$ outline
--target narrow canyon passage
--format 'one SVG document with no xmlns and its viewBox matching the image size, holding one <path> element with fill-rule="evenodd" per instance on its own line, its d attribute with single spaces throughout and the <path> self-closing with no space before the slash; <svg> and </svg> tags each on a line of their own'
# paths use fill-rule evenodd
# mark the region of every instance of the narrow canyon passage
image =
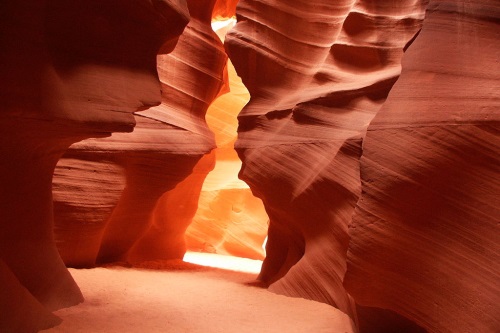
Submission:
<svg viewBox="0 0 500 333">
<path fill-rule="evenodd" d="M 103 267 L 87 269 L 69 269 L 85 297 L 85 303 L 54 313 L 63 320 L 62 324 L 45 332 L 199 332 L 329 332 L 333 329 L 337 332 L 353 332 L 352 322 L 347 315 L 329 306 L 312 301 L 275 295 L 258 285 L 257 278 L 265 255 L 264 244 L 267 236 L 268 218 L 261 200 L 253 196 L 248 185 L 237 177 L 242 164 L 234 148 L 238 126 L 237 115 L 251 97 L 237 74 L 232 64 L 228 59 L 227 70 L 228 85 L 207 109 L 206 120 L 209 127 L 215 135 L 216 148 L 194 166 L 192 174 L 179 183 L 171 192 L 167 192 L 159 201 L 155 209 L 154 218 L 162 219 L 161 214 L 170 215 L 174 206 L 189 205 L 189 191 L 202 185 L 196 212 L 185 234 L 187 252 L 183 260 L 162 260 L 138 262 L 132 267 L 115 266 L 110 264 Z M 222 40 L 226 32 L 235 24 L 235 19 L 214 22 L 211 26 Z"/>
<path fill-rule="evenodd" d="M 65 0 L 0 1 L 0 333 L 74 332 L 273 333 L 500 333 L 500 126 L 500 2 L 495 0 Z"/>
<path fill-rule="evenodd" d="M 229 86 L 208 108 L 206 118 L 209 127 L 214 133 L 217 147 L 212 152 L 210 157 L 215 159 L 215 167 L 205 178 L 198 203 L 198 208 L 189 227 L 186 231 L 186 243 L 188 251 L 195 251 L 222 254 L 258 260 L 264 260 L 263 244 L 267 234 L 268 218 L 261 200 L 254 197 L 248 185 L 237 177 L 241 167 L 241 162 L 234 148 L 234 144 L 237 138 L 238 121 L 237 116 L 250 98 L 249 92 L 239 78 L 229 58 L 226 68 Z M 220 21 L 214 21 L 213 28 L 223 40 L 227 31 L 235 25 L 235 19 Z M 201 159 L 200 164 L 205 163 Z"/>
</svg>

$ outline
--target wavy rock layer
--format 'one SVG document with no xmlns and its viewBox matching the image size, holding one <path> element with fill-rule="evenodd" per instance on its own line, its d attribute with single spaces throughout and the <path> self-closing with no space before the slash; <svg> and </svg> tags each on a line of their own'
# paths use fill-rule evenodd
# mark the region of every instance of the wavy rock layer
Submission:
<svg viewBox="0 0 500 333">
<path fill-rule="evenodd" d="M 167 192 L 178 190 L 186 195 L 184 191 L 176 188 L 191 172 L 202 156 L 214 148 L 214 138 L 204 119 L 206 110 L 223 86 L 223 70 L 227 59 L 221 42 L 210 26 L 211 16 L 214 1 L 188 1 L 191 19 L 172 53 L 158 55 L 158 72 L 160 77 L 162 93 L 162 104 L 136 115 L 137 126 L 132 134 L 115 134 L 109 138 L 87 140 L 71 147 L 59 165 L 57 174 L 62 176 L 54 181 L 56 193 L 56 239 L 65 262 L 71 266 L 92 266 L 99 263 L 127 260 L 134 262 L 162 258 L 181 258 L 185 250 L 184 244 L 180 240 L 189 222 L 185 210 L 177 204 L 182 194 L 163 195 Z M 189 189 L 190 210 L 197 200 L 192 202 L 193 190 Z M 210 161 L 203 169 L 206 175 L 213 166 Z M 167 51 L 172 46 L 167 44 L 162 47 Z M 159 229 L 171 232 L 157 233 Z M 147 239 L 149 250 L 144 245 Z M 157 215 L 168 214 L 166 218 Z M 170 208 L 165 214 L 165 206 Z M 108 192 L 104 196 L 99 193 Z"/>
<path fill-rule="evenodd" d="M 20 2 L 0 2 L 0 153 L 3 157 L 0 162 L 0 284 L 1 288 L 0 315 L 0 332 L 33 332 L 57 323 L 58 319 L 50 314 L 52 310 L 77 304 L 83 300 L 79 289 L 65 267 L 58 253 L 53 235 L 53 219 L 51 186 L 54 169 L 59 158 L 72 143 L 91 137 L 104 137 L 115 131 L 131 131 L 135 123 L 132 113 L 160 103 L 159 83 L 155 63 L 156 55 L 161 45 L 170 45 L 164 50 L 169 52 L 190 17 L 183 1 L 107 1 L 103 3 L 97 0 L 51 1 L 28 0 Z"/>
<path fill-rule="evenodd" d="M 428 8 L 423 29 L 404 57 L 402 74 L 383 107 L 368 128 L 361 161 L 363 194 L 358 204 L 350 231 L 351 238 L 345 282 L 347 289 L 361 304 L 391 309 L 415 321 L 430 332 L 500 332 L 500 288 L 498 282 L 500 274 L 500 246 L 498 234 L 500 211 L 498 207 L 500 151 L 499 127 L 500 111 L 498 83 L 500 70 L 498 60 L 500 45 L 498 37 L 500 10 L 499 2 L 486 0 L 472 3 L 465 1 L 432 1 Z"/>
<path fill-rule="evenodd" d="M 160 198 L 156 204 L 150 220 L 150 226 L 146 233 L 140 238 L 137 241 L 127 254 L 127 261 L 134 264 L 146 261 L 174 259 L 182 259 L 187 249 L 185 236 L 186 230 L 191 223 L 197 210 L 202 186 L 207 175 L 214 167 L 215 161 L 215 157 L 213 153 L 204 155 L 196 164 L 190 174 L 184 179 L 176 184 L 175 188 L 165 192 Z M 172 169 L 181 166 L 179 165 L 175 166 L 171 165 Z M 191 170 L 184 166 L 182 170 Z"/>
<path fill-rule="evenodd" d="M 236 146 L 243 163 L 240 177 L 248 183 L 255 195 L 262 199 L 270 219 L 267 254 L 260 277 L 264 281 L 271 284 L 270 289 L 279 293 L 316 300 L 331 304 L 354 316 L 352 304 L 342 285 L 348 241 L 347 227 L 360 192 L 359 165 L 362 138 L 367 126 L 381 106 L 400 72 L 400 61 L 404 47 L 420 27 L 424 12 L 424 1 L 403 1 L 386 5 L 376 1 L 271 1 L 267 2 L 244 0 L 237 5 L 238 23 L 226 38 L 226 48 L 238 72 L 251 95 L 251 100 L 239 115 L 239 135 Z"/>
</svg>

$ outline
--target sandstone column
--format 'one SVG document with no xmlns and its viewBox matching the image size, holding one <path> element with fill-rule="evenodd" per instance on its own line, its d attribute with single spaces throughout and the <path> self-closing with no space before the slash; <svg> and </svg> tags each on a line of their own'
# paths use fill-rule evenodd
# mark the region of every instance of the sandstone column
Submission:
<svg viewBox="0 0 500 333">
<path fill-rule="evenodd" d="M 360 304 L 394 310 L 416 322 L 431 332 L 449 333 L 496 332 L 500 331 L 500 290 L 499 193 L 500 151 L 499 128 L 500 111 L 498 82 L 500 78 L 499 57 L 500 53 L 499 30 L 500 4 L 496 1 L 430 1 L 422 31 L 404 56 L 402 74 L 382 108 L 368 128 L 361 161 L 363 192 L 350 227 L 350 240 L 345 287 Z"/>
<path fill-rule="evenodd" d="M 311 1 L 305 2 L 273 1 L 267 2 L 244 0 L 237 5 L 238 24 L 228 35 L 226 41 L 228 53 L 251 96 L 251 100 L 239 115 L 239 136 L 236 146 L 243 163 L 240 177 L 249 184 L 254 194 L 262 199 L 270 219 L 267 253 L 260 279 L 270 284 L 270 290 L 287 295 L 307 298 L 331 304 L 355 317 L 354 305 L 342 286 L 348 241 L 347 228 L 361 190 L 359 175 L 359 162 L 362 139 L 367 126 L 381 106 L 400 72 L 400 60 L 405 46 L 420 28 L 425 6 L 425 1 L 402 1 L 386 3 L 379 1 Z"/>
<path fill-rule="evenodd" d="M 61 1 L 30 1 L 0 3 L 0 127 L 1 131 L 0 152 L 3 156 L 0 165 L 0 259 L 2 266 L 0 280 L 1 289 L 11 286 L 20 293 L 7 292 L 8 299 L 2 299 L 0 313 L 0 327 L 3 332 L 47 327 L 43 323 L 26 328 L 18 327 L 19 313 L 27 323 L 36 323 L 39 311 L 42 306 L 49 311 L 79 303 L 84 299 L 57 252 L 52 232 L 53 222 L 51 183 L 53 171 L 59 158 L 70 144 L 88 137 L 106 136 L 115 131 L 131 131 L 135 123 L 132 113 L 160 103 L 160 90 L 155 65 L 156 54 L 160 46 L 169 39 L 173 44 L 188 20 L 188 12 L 182 2 L 170 1 L 149 2 L 145 1 Z M 123 52 L 126 48 L 134 51 L 125 57 Z"/>
<path fill-rule="evenodd" d="M 205 121 L 206 110 L 224 85 L 224 69 L 227 59 L 221 42 L 211 28 L 211 20 L 214 1 L 188 1 L 191 19 L 173 51 L 168 55 L 170 44 L 164 45 L 157 60 L 162 93 L 160 105 L 136 115 L 137 126 L 132 134 L 115 133 L 110 138 L 86 140 L 72 146 L 59 165 L 55 181 L 56 191 L 56 238 L 63 258 L 68 265 L 79 267 L 90 267 L 96 264 L 123 261 L 134 263 L 151 260 L 181 258 L 185 252 L 184 233 L 196 209 L 199 190 L 207 173 L 213 168 L 213 155 L 207 155 L 215 146 L 214 138 Z M 179 184 L 193 172 L 194 167 L 196 176 L 192 183 L 183 187 Z"/>
</svg>

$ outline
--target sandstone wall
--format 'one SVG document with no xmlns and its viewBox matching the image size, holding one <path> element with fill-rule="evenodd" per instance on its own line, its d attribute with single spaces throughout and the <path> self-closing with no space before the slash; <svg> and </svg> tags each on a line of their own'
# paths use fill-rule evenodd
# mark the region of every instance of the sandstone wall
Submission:
<svg viewBox="0 0 500 333">
<path fill-rule="evenodd" d="M 241 0 L 236 9 L 238 23 L 226 39 L 226 50 L 251 97 L 239 115 L 237 151 L 243 163 L 240 176 L 263 202 L 269 219 L 267 254 L 259 279 L 276 293 L 328 303 L 349 314 L 363 332 L 499 332 L 499 244 L 498 240 L 499 144 L 499 2 L 494 0 L 409 0 L 397 1 L 351 0 L 271 1 Z M 253 217 L 264 219 L 264 212 L 243 186 L 206 191 L 199 215 L 195 215 L 202 185 L 216 158 L 214 136 L 204 120 L 207 107 L 228 88 L 225 48 L 210 27 L 212 16 L 232 17 L 237 3 L 231 0 L 96 1 L 30 0 L 17 3 L 0 2 L 0 154 L 0 280 L 0 332 L 34 332 L 60 322 L 50 311 L 82 302 L 82 295 L 63 264 L 85 268 L 100 263 L 123 261 L 133 263 L 182 257 L 186 249 L 185 233 L 193 218 L 196 222 L 186 234 L 193 247 L 259 258 L 262 223 L 245 229 L 221 221 L 231 220 L 249 227 Z M 224 182 L 225 171 L 235 169 L 234 135 L 226 131 L 235 106 L 246 102 L 239 96 L 222 100 L 212 124 L 221 130 L 218 157 L 223 163 L 210 181 Z M 54 212 L 51 184 L 54 173 Z M 214 217 L 226 219 L 207 225 Z"/>
<path fill-rule="evenodd" d="M 377 1 L 314 1 L 302 2 L 241 0 L 237 8 L 237 25 L 227 36 L 226 49 L 252 98 L 239 115 L 239 134 L 236 147 L 243 164 L 240 176 L 263 201 L 270 219 L 267 252 L 260 279 L 270 285 L 270 290 L 287 295 L 307 298 L 331 304 L 355 317 L 354 305 L 341 283 L 347 266 L 345 260 L 349 239 L 347 228 L 360 193 L 359 162 L 362 141 L 366 128 L 381 106 L 400 73 L 400 60 L 405 46 L 420 28 L 426 3 L 422 1 L 403 1 L 386 3 Z"/>
<path fill-rule="evenodd" d="M 499 304 L 500 248 L 498 228 L 500 215 L 498 206 L 500 153 L 499 127 L 500 111 L 498 83 L 500 70 L 498 59 L 500 54 L 499 29 L 500 7 L 498 1 L 430 1 L 422 31 L 404 56 L 402 74 L 383 106 L 370 125 L 364 142 L 361 163 L 363 194 L 357 206 L 351 227 L 347 271 L 345 282 L 348 291 L 361 304 L 394 310 L 415 321 L 430 332 L 496 332 L 500 330 Z"/>
<path fill-rule="evenodd" d="M 229 35 L 226 48 L 252 98 L 240 114 L 239 138 L 236 145 L 244 165 L 240 175 L 264 202 L 270 221 L 267 255 L 260 277 L 272 291 L 327 302 L 356 317 L 342 282 L 356 303 L 360 327 L 366 332 L 498 332 L 498 233 L 495 229 L 500 215 L 496 206 L 498 189 L 498 88 L 498 2 L 431 1 L 427 10 L 424 27 L 418 36 L 427 2 L 411 1 L 392 3 L 361 1 L 299 3 L 242 1 L 237 6 L 238 24 Z M 403 50 L 408 51 L 404 58 L 402 76 L 392 90 L 398 77 Z"/>
<path fill-rule="evenodd" d="M 61 255 L 69 266 L 89 267 L 99 263 L 123 261 L 135 262 L 162 259 L 182 258 L 185 251 L 183 235 L 195 211 L 200 188 L 206 175 L 213 167 L 212 154 L 201 160 L 202 166 L 198 166 L 189 186 L 176 186 L 190 174 L 201 158 L 215 147 L 214 136 L 205 123 L 205 111 L 224 85 L 224 69 L 227 59 L 221 42 L 210 26 L 212 9 L 215 1 L 188 1 L 191 19 L 172 53 L 159 55 L 157 60 L 162 92 L 162 104 L 136 115 L 137 125 L 132 134 L 115 134 L 109 138 L 87 140 L 72 146 L 59 164 L 54 182 L 56 207 L 56 224 L 55 233 Z"/>
<path fill-rule="evenodd" d="M 157 52 L 162 45 L 168 45 L 167 52 L 172 49 L 190 16 L 184 1 L 79 1 L 31 1 L 0 2 L 0 152 L 3 157 L 0 162 L 0 322 L 0 332 L 34 332 L 54 325 L 59 321 L 50 311 L 77 304 L 84 299 L 58 253 L 53 234 L 52 177 L 57 160 L 72 143 L 91 137 L 105 137 L 116 131 L 131 131 L 135 123 L 132 113 L 160 103 L 160 89 L 155 62 Z"/>
</svg>

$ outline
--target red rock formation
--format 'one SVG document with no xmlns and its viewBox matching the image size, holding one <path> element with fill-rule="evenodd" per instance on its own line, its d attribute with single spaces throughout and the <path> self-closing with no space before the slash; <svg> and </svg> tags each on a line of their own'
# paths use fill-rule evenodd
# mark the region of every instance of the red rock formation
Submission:
<svg viewBox="0 0 500 333">
<path fill-rule="evenodd" d="M 345 282 L 348 291 L 363 305 L 391 309 L 415 321 L 430 332 L 451 333 L 500 332 L 500 291 L 498 281 L 500 274 L 499 210 L 498 205 L 500 152 L 499 127 L 500 112 L 498 83 L 500 70 L 498 60 L 500 48 L 499 29 L 500 7 L 498 1 L 458 1 L 432 1 L 428 8 L 422 31 L 404 56 L 402 74 L 382 108 L 368 128 L 361 161 L 363 194 L 357 206 L 350 232 L 351 238 Z"/>
<path fill-rule="evenodd" d="M 46 329 L 59 324 L 62 320 L 55 316 L 34 298 L 32 294 L 25 288 L 2 260 L 0 260 L 0 275 L 2 284 L 0 290 L 0 308 L 2 312 L 0 316 L 0 330 L 3 332 L 35 332 L 41 329 Z"/>
<path fill-rule="evenodd" d="M 54 231 L 57 247 L 62 258 L 67 266 L 76 267 L 91 267 L 95 265 L 95 261 L 100 248 L 105 223 L 110 216 L 118 202 L 125 187 L 126 182 L 124 168 L 113 161 L 113 155 L 91 151 L 87 149 L 82 152 L 74 148 L 80 145 L 73 145 L 59 161 L 55 170 L 53 182 L 54 216 L 55 223 Z"/>
<path fill-rule="evenodd" d="M 70 144 L 88 137 L 109 135 L 112 131 L 130 131 L 134 125 L 133 112 L 159 103 L 159 86 L 155 65 L 156 52 L 164 42 L 169 41 L 172 47 L 188 19 L 187 8 L 177 1 L 108 1 L 104 4 L 100 1 L 30 1 L 0 3 L 0 116 L 0 152 L 3 157 L 0 163 L 0 186 L 2 199 L 0 205 L 0 260 L 2 264 L 0 282 L 1 288 L 9 288 L 1 302 L 0 315 L 1 330 L 11 332 L 33 331 L 54 324 L 56 320 L 44 312 L 76 304 L 82 301 L 82 295 L 63 263 L 57 251 L 52 233 L 53 219 L 51 184 L 53 171 L 59 158 Z M 19 313 L 23 313 L 24 327 L 17 322 Z"/>
<path fill-rule="evenodd" d="M 127 255 L 127 261 L 133 264 L 137 264 L 141 262 L 148 261 L 173 259 L 182 259 L 186 251 L 187 247 L 185 237 L 186 230 L 191 223 L 198 207 L 198 202 L 202 186 L 206 176 L 213 169 L 215 162 L 215 157 L 213 152 L 202 157 L 194 167 L 191 173 L 183 180 L 178 183 L 175 188 L 164 193 L 157 203 L 150 220 L 150 226 L 146 233 L 140 238 L 136 242 Z"/>
<path fill-rule="evenodd" d="M 208 106 L 218 94 L 223 84 L 223 70 L 227 59 L 222 44 L 217 36 L 211 29 L 211 12 L 215 1 L 188 1 L 191 20 L 181 36 L 173 53 L 158 55 L 158 70 L 161 82 L 162 104 L 136 115 L 137 125 L 132 134 L 115 134 L 109 138 L 87 140 L 72 146 L 61 165 L 61 178 L 54 181 L 59 191 L 56 208 L 56 237 L 59 242 L 59 248 L 66 263 L 72 266 L 93 266 L 96 262 L 103 263 L 124 260 L 134 262 L 159 259 L 182 258 L 185 251 L 183 236 L 197 203 L 196 186 L 188 186 L 183 190 L 176 186 L 189 175 L 200 158 L 214 148 L 214 138 L 204 119 Z M 68 182 L 79 185 L 82 179 L 90 185 L 64 186 L 64 164 L 86 171 L 86 175 L 79 174 Z M 76 198 L 83 197 L 74 190 L 86 190 L 84 197 L 89 198 L 79 208 Z M 200 188 L 204 178 L 213 166 L 211 161 L 203 169 L 204 174 L 200 179 Z M 103 185 L 109 188 L 108 195 L 99 200 L 94 199 L 103 191 Z M 106 176 L 107 182 L 103 183 L 101 178 Z M 184 197 L 186 202 L 181 205 L 180 200 Z M 92 207 L 100 208 L 97 213 Z M 168 216 L 164 216 L 168 206 Z M 93 186 L 100 182 L 100 186 Z"/>
<path fill-rule="evenodd" d="M 216 2 L 212 13 L 212 17 L 216 18 L 230 18 L 234 16 L 235 16 L 236 7 L 238 2 L 238 0 L 216 0 Z"/>
<path fill-rule="evenodd" d="M 352 303 L 342 285 L 348 241 L 347 227 L 360 192 L 359 159 L 361 152 L 361 141 L 367 126 L 382 104 L 400 72 L 400 59 L 405 45 L 419 29 L 424 11 L 424 1 L 403 1 L 387 4 L 376 1 L 316 1 L 302 2 L 241 0 L 237 12 L 238 23 L 226 38 L 226 48 L 238 72 L 251 95 L 250 102 L 239 115 L 239 135 L 236 146 L 244 165 L 239 176 L 248 183 L 255 195 L 262 199 L 270 218 L 267 256 L 259 279 L 271 284 L 270 289 L 279 293 L 312 299 L 331 304 L 353 316 Z"/>
</svg>

